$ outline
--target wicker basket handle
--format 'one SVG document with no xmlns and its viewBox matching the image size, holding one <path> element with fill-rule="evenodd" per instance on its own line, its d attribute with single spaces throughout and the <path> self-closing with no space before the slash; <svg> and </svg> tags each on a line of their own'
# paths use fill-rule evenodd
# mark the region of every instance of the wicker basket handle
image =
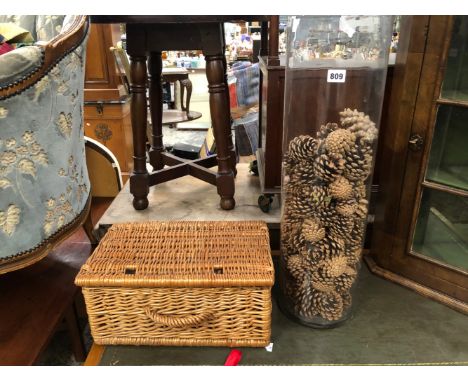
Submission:
<svg viewBox="0 0 468 382">
<path fill-rule="evenodd" d="M 156 323 L 175 328 L 185 328 L 190 327 L 197 326 L 206 321 L 212 320 L 214 317 L 213 313 L 209 312 L 203 312 L 198 314 L 192 315 L 183 316 L 179 315 L 168 315 L 160 314 L 156 312 L 151 310 L 148 306 L 145 310 L 145 315 Z"/>
</svg>

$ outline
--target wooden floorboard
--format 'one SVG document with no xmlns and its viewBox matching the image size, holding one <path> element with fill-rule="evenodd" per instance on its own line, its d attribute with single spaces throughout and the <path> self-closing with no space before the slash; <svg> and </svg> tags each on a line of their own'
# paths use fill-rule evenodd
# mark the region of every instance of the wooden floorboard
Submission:
<svg viewBox="0 0 468 382">
<path fill-rule="evenodd" d="M 105 348 L 105 346 L 99 345 L 93 343 L 93 344 L 88 355 L 86 360 L 83 365 L 84 366 L 97 366 L 99 365 L 103 355 Z"/>
</svg>

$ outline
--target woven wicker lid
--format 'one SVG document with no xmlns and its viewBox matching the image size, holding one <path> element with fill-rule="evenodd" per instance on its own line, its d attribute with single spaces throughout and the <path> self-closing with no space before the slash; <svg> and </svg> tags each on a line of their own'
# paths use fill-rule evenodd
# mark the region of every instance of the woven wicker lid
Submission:
<svg viewBox="0 0 468 382">
<path fill-rule="evenodd" d="M 116 286 L 141 287 L 216 287 L 247 286 L 272 286 L 274 281 L 274 270 L 270 250 L 268 229 L 265 223 L 260 221 L 243 221 L 229 222 L 213 221 L 209 222 L 189 221 L 159 221 L 155 222 L 113 224 L 88 260 L 82 267 L 75 280 L 76 284 L 85 287 Z"/>
</svg>

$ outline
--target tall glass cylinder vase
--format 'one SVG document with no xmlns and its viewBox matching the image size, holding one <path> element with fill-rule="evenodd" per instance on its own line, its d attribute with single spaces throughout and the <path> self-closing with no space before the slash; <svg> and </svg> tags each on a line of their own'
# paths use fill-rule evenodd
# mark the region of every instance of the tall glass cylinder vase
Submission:
<svg viewBox="0 0 468 382">
<path fill-rule="evenodd" d="M 289 18 L 287 33 L 287 57 L 285 79 L 283 162 L 280 281 L 280 307 L 303 324 L 315 327 L 333 327 L 348 318 L 352 304 L 352 290 L 359 270 L 367 216 L 370 187 L 383 99 L 392 28 L 392 16 L 294 16 Z"/>
</svg>

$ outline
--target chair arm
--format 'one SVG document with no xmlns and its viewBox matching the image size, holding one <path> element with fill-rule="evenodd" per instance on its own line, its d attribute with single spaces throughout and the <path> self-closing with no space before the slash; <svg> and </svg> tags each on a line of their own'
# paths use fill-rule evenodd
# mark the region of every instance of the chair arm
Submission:
<svg viewBox="0 0 468 382">
<path fill-rule="evenodd" d="M 4 85 L 0 83 L 0 100 L 8 98 L 19 93 L 32 86 L 42 78 L 65 56 L 79 46 L 87 34 L 89 26 L 89 16 L 78 16 L 73 20 L 71 25 L 64 31 L 48 42 L 39 41 L 33 46 L 42 51 L 42 61 L 40 65 L 33 65 L 28 73 L 19 78 L 15 78 L 12 82 Z"/>
<path fill-rule="evenodd" d="M 37 46 L 26 46 L 11 51 L 5 54 L 0 56 L 0 88 L 5 87 L 13 83 L 19 79 L 23 78 L 38 70 L 42 64 L 43 56 L 43 49 Z"/>
</svg>

